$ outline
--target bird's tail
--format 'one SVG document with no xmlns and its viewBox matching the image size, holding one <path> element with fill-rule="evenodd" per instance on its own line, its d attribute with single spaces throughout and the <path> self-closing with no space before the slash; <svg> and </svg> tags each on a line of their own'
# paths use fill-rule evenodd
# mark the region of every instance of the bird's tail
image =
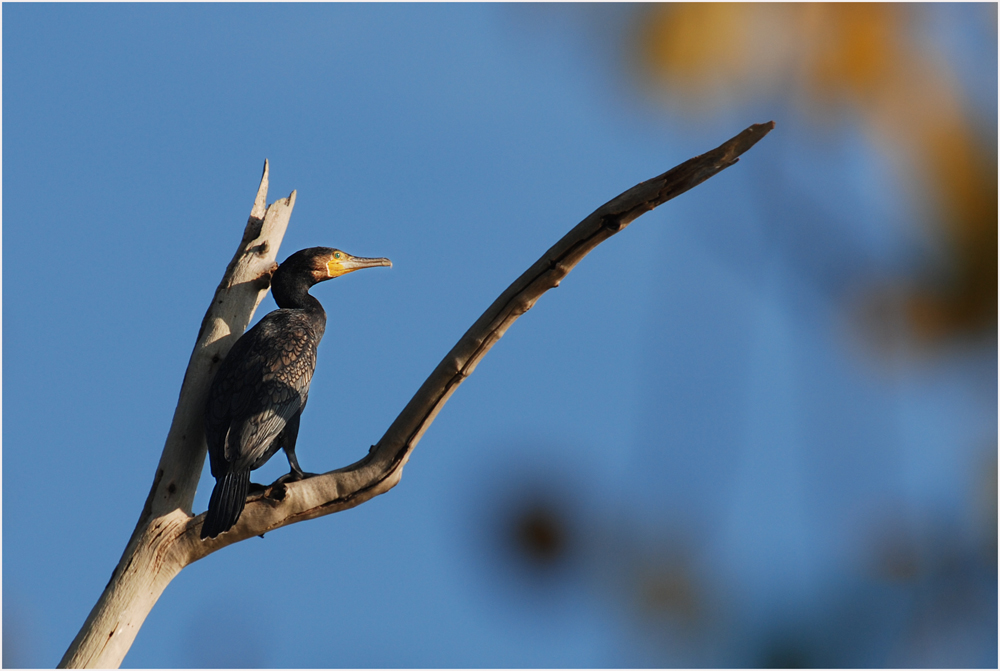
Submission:
<svg viewBox="0 0 1000 671">
<path fill-rule="evenodd" d="M 201 538 L 215 537 L 231 528 L 238 520 L 244 508 L 250 482 L 250 470 L 239 470 L 229 472 L 217 481 L 210 498 L 208 510 L 201 532 Z"/>
</svg>

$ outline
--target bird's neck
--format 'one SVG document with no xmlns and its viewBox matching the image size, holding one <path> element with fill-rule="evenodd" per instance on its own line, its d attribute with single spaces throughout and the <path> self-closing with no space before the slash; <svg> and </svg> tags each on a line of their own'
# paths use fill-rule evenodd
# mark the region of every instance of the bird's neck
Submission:
<svg viewBox="0 0 1000 671">
<path fill-rule="evenodd" d="M 318 344 L 325 332 L 327 317 L 325 311 L 319 301 L 308 293 L 308 285 L 296 293 L 287 293 L 275 288 L 271 291 L 279 308 L 301 310 L 309 320 Z"/>
<path fill-rule="evenodd" d="M 295 297 L 295 300 L 278 300 L 278 296 L 275 296 L 275 301 L 280 309 L 296 309 L 305 311 L 309 313 L 317 313 L 325 315 L 325 312 L 321 304 L 317 299 L 305 291 L 300 295 Z"/>
<path fill-rule="evenodd" d="M 319 301 L 308 292 L 312 284 L 305 281 L 293 279 L 288 280 L 276 274 L 272 286 L 272 295 L 279 308 L 286 309 L 297 309 L 321 315 L 325 321 L 325 312 Z"/>
</svg>

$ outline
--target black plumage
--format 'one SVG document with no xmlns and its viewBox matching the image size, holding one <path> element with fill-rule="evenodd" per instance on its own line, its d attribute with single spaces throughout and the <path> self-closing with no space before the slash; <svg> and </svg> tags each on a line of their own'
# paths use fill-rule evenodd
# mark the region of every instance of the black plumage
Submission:
<svg viewBox="0 0 1000 671">
<path fill-rule="evenodd" d="M 250 483 L 250 472 L 260 467 L 280 449 L 285 449 L 291 472 L 281 480 L 297 480 L 307 476 L 299 466 L 295 452 L 300 417 L 308 399 L 309 389 L 316 363 L 317 347 L 325 332 L 326 315 L 321 303 L 307 292 L 316 283 L 362 268 L 392 265 L 388 259 L 354 257 L 339 250 L 319 247 L 302 250 L 292 255 L 281 264 L 272 279 L 272 294 L 279 308 L 267 315 L 237 340 L 217 372 L 210 389 L 205 416 L 205 429 L 212 474 L 216 480 L 201 533 L 202 538 L 213 537 L 232 528 L 243 511 Z"/>
</svg>

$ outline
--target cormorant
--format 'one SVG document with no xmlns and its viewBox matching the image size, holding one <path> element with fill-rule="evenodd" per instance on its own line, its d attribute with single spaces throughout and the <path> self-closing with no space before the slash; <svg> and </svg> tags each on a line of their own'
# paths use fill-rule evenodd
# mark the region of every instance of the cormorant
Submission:
<svg viewBox="0 0 1000 671">
<path fill-rule="evenodd" d="M 250 485 L 250 472 L 260 467 L 281 447 L 286 453 L 291 471 L 280 481 L 291 481 L 305 478 L 294 452 L 301 413 L 305 406 L 316 361 L 317 347 L 325 332 L 326 314 L 320 302 L 307 292 L 314 284 L 360 269 L 392 265 L 388 259 L 355 257 L 337 249 L 318 247 L 298 251 L 287 258 L 274 273 L 271 283 L 272 294 L 279 309 L 271 312 L 238 339 L 217 372 L 210 389 L 205 414 L 205 429 L 212 474 L 216 480 L 200 538 L 214 537 L 230 529 L 238 520 L 243 510 Z"/>
</svg>

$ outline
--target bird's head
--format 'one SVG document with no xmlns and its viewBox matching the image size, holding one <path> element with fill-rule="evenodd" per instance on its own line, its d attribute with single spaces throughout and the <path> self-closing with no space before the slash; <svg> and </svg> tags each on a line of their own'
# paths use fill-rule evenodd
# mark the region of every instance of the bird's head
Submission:
<svg viewBox="0 0 1000 671">
<path fill-rule="evenodd" d="M 317 283 L 365 268 L 391 266 L 390 260 L 386 258 L 374 258 L 356 257 L 337 249 L 321 247 L 316 247 L 298 251 L 288 257 L 278 268 L 271 280 L 272 295 L 279 307 L 301 307 L 309 288 Z"/>
<path fill-rule="evenodd" d="M 275 277 L 282 275 L 288 276 L 295 275 L 308 277 L 310 285 L 334 278 L 360 269 L 386 266 L 391 267 L 391 261 L 386 258 L 376 258 L 356 257 L 338 249 L 323 247 L 315 247 L 298 251 L 291 255 L 280 265 Z"/>
</svg>

